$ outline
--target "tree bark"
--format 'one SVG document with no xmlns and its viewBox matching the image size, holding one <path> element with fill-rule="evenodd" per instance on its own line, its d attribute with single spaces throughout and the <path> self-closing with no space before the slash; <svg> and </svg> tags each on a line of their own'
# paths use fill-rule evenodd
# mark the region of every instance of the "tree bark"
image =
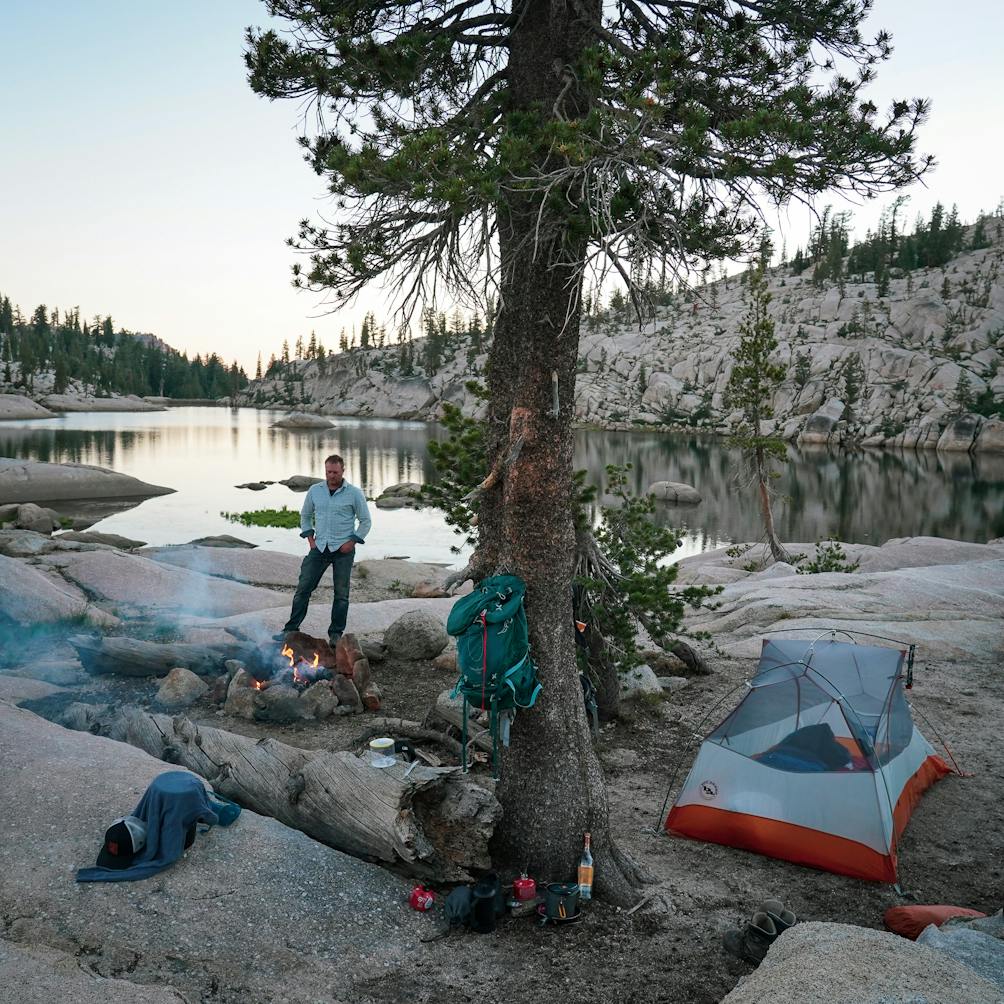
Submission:
<svg viewBox="0 0 1004 1004">
<path fill-rule="evenodd" d="M 503 751 L 499 798 L 505 811 L 492 843 L 493 858 L 512 868 L 528 867 L 544 881 L 572 879 L 587 830 L 592 834 L 596 892 L 615 903 L 633 903 L 639 873 L 633 863 L 615 847 L 610 835 L 605 784 L 587 724 L 574 650 L 572 596 L 574 547 L 571 427 L 579 330 L 580 266 L 586 251 L 586 236 L 574 237 L 568 225 L 534 195 L 515 192 L 498 208 L 502 268 L 501 303 L 489 365 L 488 461 L 494 465 L 520 442 L 519 453 L 481 500 L 479 518 L 481 558 L 497 570 L 514 572 L 525 580 L 531 651 L 544 689 L 535 708 L 517 713 L 510 748 Z M 576 62 L 587 37 L 580 16 L 600 17 L 599 0 L 575 5 L 530 0 L 512 37 L 508 72 L 512 104 L 517 108 L 550 107 L 567 100 L 566 118 L 585 111 L 564 71 Z"/>
<path fill-rule="evenodd" d="M 487 845 L 502 810 L 489 790 L 451 768 L 412 767 L 405 777 L 406 765 L 377 769 L 348 752 L 306 751 L 269 739 L 257 740 L 210 727 L 199 727 L 186 718 L 149 714 L 130 708 L 108 724 L 111 737 L 132 744 L 158 758 L 190 769 L 210 782 L 217 793 L 263 815 L 270 816 L 350 855 L 388 865 L 431 882 L 467 881 L 491 866 Z"/>
</svg>

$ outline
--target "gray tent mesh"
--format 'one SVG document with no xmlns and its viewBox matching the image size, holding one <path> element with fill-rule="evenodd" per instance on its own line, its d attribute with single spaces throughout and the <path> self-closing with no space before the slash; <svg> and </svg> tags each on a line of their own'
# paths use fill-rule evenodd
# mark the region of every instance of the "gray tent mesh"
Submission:
<svg viewBox="0 0 1004 1004">
<path fill-rule="evenodd" d="M 906 653 L 902 650 L 827 640 L 802 640 L 765 640 L 758 668 L 745 699 L 705 740 L 778 769 L 799 772 L 845 770 L 873 771 L 905 749 L 913 734 L 913 721 L 903 693 L 901 674 Z"/>
</svg>

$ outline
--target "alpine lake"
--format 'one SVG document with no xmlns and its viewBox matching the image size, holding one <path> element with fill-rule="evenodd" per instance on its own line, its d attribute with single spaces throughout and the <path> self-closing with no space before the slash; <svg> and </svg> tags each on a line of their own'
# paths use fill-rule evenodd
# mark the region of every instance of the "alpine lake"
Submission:
<svg viewBox="0 0 1004 1004">
<path fill-rule="evenodd" d="M 278 483 L 259 491 L 236 488 L 244 482 L 278 481 L 296 474 L 322 477 L 324 457 L 335 452 L 345 458 L 347 479 L 374 499 L 388 485 L 409 481 L 426 483 L 436 478 L 426 444 L 446 434 L 438 425 L 394 420 L 332 418 L 334 429 L 301 431 L 271 428 L 284 412 L 220 407 L 178 407 L 157 413 L 68 413 L 54 419 L 0 422 L 0 456 L 51 462 L 91 464 L 109 468 L 175 491 L 103 517 L 93 528 L 157 545 L 176 544 L 211 535 L 230 534 L 263 547 L 298 554 L 304 550 L 298 530 L 241 525 L 222 515 L 257 509 L 299 509 L 303 496 Z M 782 540 L 807 543 L 831 537 L 844 541 L 878 544 L 895 537 L 932 536 L 980 542 L 1004 535 L 1004 455 L 937 454 L 933 451 L 868 451 L 849 453 L 789 446 L 787 463 L 776 482 L 775 521 Z M 661 480 L 693 484 L 704 498 L 699 505 L 658 504 L 655 519 L 676 529 L 682 541 L 673 559 L 736 542 L 760 539 L 762 530 L 755 491 L 736 478 L 743 468 L 740 453 L 719 439 L 689 434 L 580 430 L 575 433 L 575 463 L 596 486 L 604 484 L 606 464 L 631 465 L 627 482 L 636 493 Z M 373 528 L 359 558 L 403 557 L 455 565 L 465 556 L 454 549 L 462 542 L 433 508 L 381 510 L 371 505 Z"/>
</svg>

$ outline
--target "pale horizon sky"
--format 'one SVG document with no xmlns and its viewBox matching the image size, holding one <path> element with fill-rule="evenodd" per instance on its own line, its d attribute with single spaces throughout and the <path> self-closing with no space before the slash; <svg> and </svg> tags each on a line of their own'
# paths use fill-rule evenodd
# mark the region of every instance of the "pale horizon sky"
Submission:
<svg viewBox="0 0 1004 1004">
<path fill-rule="evenodd" d="M 325 205 L 323 181 L 308 168 L 297 145 L 297 103 L 270 103 L 254 95 L 246 83 L 242 57 L 244 28 L 265 23 L 265 8 L 256 0 L 0 0 L 0 35 L 6 40 L 0 97 L 3 145 L 0 149 L 0 291 L 28 313 L 39 303 L 62 309 L 79 306 L 84 317 L 111 314 L 117 327 L 153 333 L 181 351 L 235 358 L 253 374 L 256 358 L 315 330 L 325 346 L 336 349 L 339 330 L 358 322 L 366 308 L 390 321 L 377 290 L 351 310 L 328 316 L 317 294 L 296 292 L 289 284 L 294 253 L 284 244 L 302 217 L 314 217 Z M 1004 140 L 997 111 L 1004 82 L 999 40 L 1004 36 L 1004 5 L 992 0 L 960 0 L 949 11 L 935 0 L 876 0 L 870 26 L 890 29 L 895 50 L 870 93 L 881 109 L 894 97 L 929 96 L 934 108 L 921 134 L 920 151 L 934 153 L 939 167 L 909 190 L 908 221 L 937 202 L 956 203 L 965 221 L 995 208 L 1004 192 L 998 167 L 1004 160 Z M 784 220 L 789 256 L 808 236 L 809 216 L 793 209 Z M 853 210 L 857 233 L 872 225 L 892 195 Z"/>
</svg>

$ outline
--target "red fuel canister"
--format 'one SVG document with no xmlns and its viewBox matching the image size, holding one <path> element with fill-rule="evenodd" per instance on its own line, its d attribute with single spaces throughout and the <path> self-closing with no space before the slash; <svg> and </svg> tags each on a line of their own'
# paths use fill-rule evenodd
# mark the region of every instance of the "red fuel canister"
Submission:
<svg viewBox="0 0 1004 1004">
<path fill-rule="evenodd" d="M 520 877 L 513 882 L 513 898 L 519 902 L 526 902 L 536 899 L 536 885 L 535 880 L 523 873 Z"/>
<path fill-rule="evenodd" d="M 424 912 L 432 909 L 434 902 L 434 893 L 430 890 L 426 889 L 423 885 L 418 885 L 412 889 L 409 899 L 409 903 L 413 909 Z"/>
</svg>

